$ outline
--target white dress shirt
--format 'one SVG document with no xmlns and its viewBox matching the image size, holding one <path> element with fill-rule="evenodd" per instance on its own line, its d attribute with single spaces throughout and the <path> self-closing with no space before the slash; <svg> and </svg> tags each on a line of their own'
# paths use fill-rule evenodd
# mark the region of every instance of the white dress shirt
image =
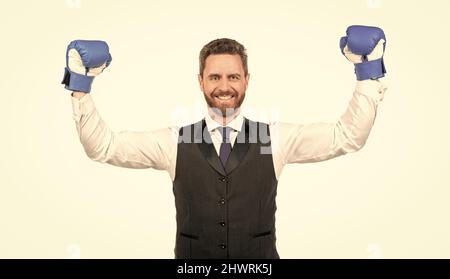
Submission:
<svg viewBox="0 0 450 279">
<path fill-rule="evenodd" d="M 296 124 L 276 121 L 268 123 L 271 137 L 272 155 L 276 177 L 278 180 L 285 164 L 296 163 L 316 162 L 330 159 L 348 153 L 357 151 L 364 146 L 375 120 L 378 103 L 383 99 L 387 87 L 378 80 L 365 80 L 356 82 L 356 87 L 347 108 L 336 123 L 325 123 L 321 122 L 306 124 Z M 96 110 L 94 102 L 90 94 L 87 94 L 81 98 L 71 97 L 73 110 L 73 115 L 80 140 L 88 157 L 95 161 L 128 168 L 151 168 L 167 171 L 173 181 L 175 175 L 179 127 L 175 126 L 149 131 L 112 131 Z M 222 138 L 218 128 L 223 125 L 217 122 L 207 113 L 204 118 L 216 151 L 219 155 Z M 230 140 L 233 146 L 244 119 L 241 112 L 226 125 L 233 128 L 230 134 Z"/>
</svg>

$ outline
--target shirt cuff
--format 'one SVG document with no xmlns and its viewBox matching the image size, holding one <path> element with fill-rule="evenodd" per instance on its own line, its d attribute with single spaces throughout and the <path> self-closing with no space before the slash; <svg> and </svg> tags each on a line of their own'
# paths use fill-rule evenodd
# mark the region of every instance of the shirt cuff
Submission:
<svg viewBox="0 0 450 279">
<path fill-rule="evenodd" d="M 75 97 L 71 96 L 72 107 L 73 111 L 73 119 L 78 122 L 81 119 L 82 115 L 85 115 L 95 110 L 95 105 L 92 98 L 90 94 L 85 95 L 79 99 Z"/>
<path fill-rule="evenodd" d="M 355 91 L 363 95 L 365 95 L 371 97 L 376 100 L 377 103 L 383 100 L 385 91 L 386 91 L 388 87 L 384 84 L 378 80 L 360 80 L 362 81 L 357 81 Z"/>
</svg>

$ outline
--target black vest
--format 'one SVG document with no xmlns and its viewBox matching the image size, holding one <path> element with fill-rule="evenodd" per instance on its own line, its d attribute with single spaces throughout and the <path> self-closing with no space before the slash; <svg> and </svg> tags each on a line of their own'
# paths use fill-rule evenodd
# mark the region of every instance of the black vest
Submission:
<svg viewBox="0 0 450 279">
<path fill-rule="evenodd" d="M 252 121 L 244 117 L 243 126 L 238 134 L 231 153 L 224 169 L 216 152 L 204 119 L 196 123 L 181 128 L 179 132 L 175 178 L 173 184 L 173 191 L 175 198 L 177 229 L 175 249 L 175 258 L 279 258 L 276 248 L 275 221 L 277 183 L 270 146 L 270 138 L 268 124 Z"/>
</svg>

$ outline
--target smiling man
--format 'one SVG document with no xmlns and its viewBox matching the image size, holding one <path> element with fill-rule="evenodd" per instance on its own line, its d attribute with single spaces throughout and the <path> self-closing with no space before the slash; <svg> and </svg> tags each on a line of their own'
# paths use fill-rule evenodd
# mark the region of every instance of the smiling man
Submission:
<svg viewBox="0 0 450 279">
<path fill-rule="evenodd" d="M 275 220 L 277 184 L 284 166 L 291 163 L 318 162 L 359 150 L 364 146 L 375 120 L 378 104 L 382 100 L 386 88 L 379 80 L 385 73 L 383 57 L 386 39 L 382 30 L 376 27 L 360 26 L 350 26 L 347 30 L 347 35 L 340 40 L 341 51 L 348 60 L 354 63 L 357 82 L 348 106 L 340 118 L 334 123 L 323 123 L 297 124 L 281 122 L 264 123 L 251 120 L 241 114 L 241 110 L 249 80 L 246 51 L 243 45 L 234 40 L 225 38 L 214 40 L 204 46 L 200 53 L 200 68 L 198 79 L 207 104 L 207 114 L 198 122 L 182 127 L 169 127 L 152 131 L 137 132 L 127 131 L 113 132 L 100 116 L 89 93 L 93 79 L 109 65 L 112 59 L 107 44 L 102 41 L 72 41 L 67 48 L 66 67 L 63 82 L 72 93 L 73 115 L 80 140 L 87 154 L 92 160 L 128 168 L 151 168 L 167 171 L 172 180 L 175 200 L 177 228 L 174 253 L 176 258 L 279 258 L 276 246 Z"/>
<path fill-rule="evenodd" d="M 244 100 L 247 87 L 250 76 L 248 72 L 246 51 L 244 47 L 236 41 L 228 39 L 219 39 L 211 42 L 204 46 L 200 53 L 200 71 L 198 77 L 201 89 L 203 91 L 205 99 L 208 105 L 209 113 L 215 120 L 216 114 L 225 126 L 230 121 L 240 113 L 240 107 Z"/>
</svg>

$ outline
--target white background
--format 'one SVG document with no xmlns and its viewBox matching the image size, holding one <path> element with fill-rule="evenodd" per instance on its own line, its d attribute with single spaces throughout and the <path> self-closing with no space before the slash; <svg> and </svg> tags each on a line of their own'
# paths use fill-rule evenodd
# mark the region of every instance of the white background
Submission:
<svg viewBox="0 0 450 279">
<path fill-rule="evenodd" d="M 257 120 L 270 115 L 286 122 L 303 123 L 320 121 L 333 122 L 343 113 L 352 95 L 355 83 L 353 67 L 340 53 L 339 40 L 349 25 L 357 24 L 378 26 L 384 29 L 387 39 L 385 62 L 388 73 L 383 82 L 389 87 L 379 108 L 376 122 L 366 145 L 361 151 L 321 163 L 286 166 L 279 182 L 277 221 L 277 247 L 281 258 L 446 258 L 450 257 L 449 184 L 449 81 L 449 1 L 323 1 L 53 1 L 0 1 L 0 128 L 0 258 L 173 258 L 176 223 L 171 181 L 167 173 L 154 170 L 131 170 L 93 162 L 85 154 L 76 134 L 69 94 L 61 85 L 67 44 L 73 39 L 96 39 L 108 41 L 113 58 L 111 66 L 94 81 L 92 95 L 100 113 L 113 130 L 153 130 L 183 121 L 190 124 L 198 118 L 205 103 L 197 81 L 199 51 L 208 41 L 223 37 L 233 38 L 245 45 L 249 56 L 250 83 L 243 109 Z"/>
</svg>

